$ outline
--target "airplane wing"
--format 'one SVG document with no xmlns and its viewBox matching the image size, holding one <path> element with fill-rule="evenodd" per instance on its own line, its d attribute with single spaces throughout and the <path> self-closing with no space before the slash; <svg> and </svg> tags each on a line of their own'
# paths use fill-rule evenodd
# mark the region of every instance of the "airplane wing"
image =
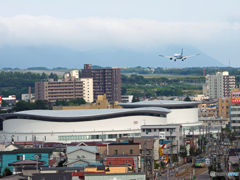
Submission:
<svg viewBox="0 0 240 180">
<path fill-rule="evenodd" d="M 194 54 L 196 55 L 192 55 L 182 56 L 186 58 L 189 57 L 200 55 L 201 54 Z"/>
<path fill-rule="evenodd" d="M 158 55 L 161 57 L 173 58 L 175 57 L 170 56 Z"/>
</svg>

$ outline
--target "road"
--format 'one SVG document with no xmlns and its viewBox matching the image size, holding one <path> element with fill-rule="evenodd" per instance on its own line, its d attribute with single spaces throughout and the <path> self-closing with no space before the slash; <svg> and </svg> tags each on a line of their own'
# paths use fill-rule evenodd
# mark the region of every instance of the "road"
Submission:
<svg viewBox="0 0 240 180">
<path fill-rule="evenodd" d="M 195 172 L 197 180 L 207 180 L 211 179 L 208 174 L 208 167 L 206 166 L 203 168 L 194 168 L 191 167 L 191 163 L 184 165 L 180 167 L 179 166 L 179 171 L 177 179 L 175 176 L 176 172 L 175 170 L 171 172 L 171 176 L 170 174 L 169 179 L 167 178 L 167 174 L 166 173 L 162 176 L 162 180 L 184 180 L 190 180 L 190 176 L 193 177 L 192 173 L 193 171 L 193 169 L 195 169 Z M 160 177 L 158 178 L 155 179 L 157 180 L 161 180 Z"/>
<path fill-rule="evenodd" d="M 197 180 L 208 180 L 212 179 L 209 177 L 208 170 L 207 170 L 204 172 L 198 176 L 197 175 Z"/>
<path fill-rule="evenodd" d="M 189 163 L 181 166 L 179 166 L 178 171 L 180 173 L 184 171 L 186 171 L 184 170 L 190 168 L 192 164 L 190 163 Z M 172 179 L 176 180 L 175 179 L 175 177 L 176 171 L 174 170 L 171 172 L 170 170 L 171 176 L 170 175 L 169 180 Z M 162 177 L 162 180 L 167 180 L 167 173 L 164 173 Z M 155 179 L 157 180 L 161 180 L 160 177 L 158 178 Z"/>
</svg>

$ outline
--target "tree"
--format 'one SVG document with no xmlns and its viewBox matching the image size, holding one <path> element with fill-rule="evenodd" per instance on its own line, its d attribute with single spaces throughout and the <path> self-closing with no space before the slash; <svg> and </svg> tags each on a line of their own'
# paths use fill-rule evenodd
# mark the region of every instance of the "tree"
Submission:
<svg viewBox="0 0 240 180">
<path fill-rule="evenodd" d="M 121 87 L 121 94 L 124 95 L 127 93 L 127 89 L 125 87 Z"/>
<path fill-rule="evenodd" d="M 195 152 L 195 156 L 202 154 L 201 153 L 201 149 L 199 147 Z"/>
<path fill-rule="evenodd" d="M 41 76 L 41 79 L 47 79 L 49 77 L 43 72 Z"/>
<path fill-rule="evenodd" d="M 38 109 L 47 109 L 47 105 L 46 107 L 47 104 L 47 101 L 37 100 L 35 102 L 37 110 Z"/>
<path fill-rule="evenodd" d="M 159 163 L 158 162 L 154 162 L 154 169 L 158 169 L 159 167 Z"/>
<path fill-rule="evenodd" d="M 12 175 L 12 171 L 10 169 L 6 167 L 3 172 L 3 177 Z"/>
<path fill-rule="evenodd" d="M 73 99 L 67 102 L 70 104 L 75 105 L 87 104 L 86 103 L 86 101 L 82 98 L 76 98 L 78 99 Z"/>
<path fill-rule="evenodd" d="M 134 94 L 132 102 L 139 102 L 140 101 L 138 96 L 135 96 Z"/>
<path fill-rule="evenodd" d="M 188 95 L 187 96 L 184 100 L 185 101 L 191 101 L 191 100 Z"/>
<path fill-rule="evenodd" d="M 4 100 L 2 100 L 2 105 L 0 106 L 5 107 L 9 104 Z"/>
<path fill-rule="evenodd" d="M 166 169 L 165 162 L 161 161 L 161 169 L 165 169 L 165 167 Z"/>
<path fill-rule="evenodd" d="M 181 146 L 180 150 L 181 148 L 180 152 L 181 150 L 180 155 L 182 158 L 188 157 L 187 156 L 187 150 L 186 146 Z"/>
<path fill-rule="evenodd" d="M 192 146 L 189 151 L 190 156 L 194 156 L 194 148 Z"/>
<path fill-rule="evenodd" d="M 177 155 L 173 155 L 173 162 L 177 162 L 178 160 Z"/>
</svg>

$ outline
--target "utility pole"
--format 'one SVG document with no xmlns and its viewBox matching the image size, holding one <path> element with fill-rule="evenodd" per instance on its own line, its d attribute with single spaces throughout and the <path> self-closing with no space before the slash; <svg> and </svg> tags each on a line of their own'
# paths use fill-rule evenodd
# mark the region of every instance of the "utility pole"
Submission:
<svg viewBox="0 0 240 180">
<path fill-rule="evenodd" d="M 161 145 L 161 143 L 160 143 L 159 147 L 160 145 L 159 150 L 159 161 L 160 171 L 159 175 L 160 173 L 160 180 L 162 180 L 162 175 L 161 170 L 162 162 L 161 158 L 163 158 L 160 156 L 164 154 L 161 153 L 160 155 L 160 147 L 161 147 L 161 151 L 163 151 Z M 161 142 L 161 140 L 159 141 Z"/>
<path fill-rule="evenodd" d="M 193 147 L 195 152 L 195 144 L 194 146 L 195 142 L 194 131 L 194 126 L 193 129 Z"/>
<path fill-rule="evenodd" d="M 179 161 L 178 152 L 178 139 L 177 142 L 177 165 L 176 172 L 176 176 L 178 176 L 178 159 Z"/>
<path fill-rule="evenodd" d="M 39 156 L 37 155 L 35 155 L 35 158 L 37 162 L 36 167 L 36 171 L 38 174 L 38 162 Z"/>
<path fill-rule="evenodd" d="M 204 126 L 203 129 L 203 146 L 202 144 L 203 148 L 203 151 L 202 151 L 204 154 L 204 149 L 205 141 L 204 130 Z"/>
<path fill-rule="evenodd" d="M 172 136 L 171 138 L 172 132 L 170 128 L 169 131 L 170 129 L 170 133 L 171 147 L 171 156 L 170 161 L 171 165 L 170 163 L 171 167 L 171 173 L 172 171 L 173 157 L 173 153 L 172 140 Z"/>
<path fill-rule="evenodd" d="M 198 140 L 200 140 L 199 145 L 202 153 L 201 141 L 202 142 L 201 129 L 199 126 L 199 135 Z"/>
</svg>

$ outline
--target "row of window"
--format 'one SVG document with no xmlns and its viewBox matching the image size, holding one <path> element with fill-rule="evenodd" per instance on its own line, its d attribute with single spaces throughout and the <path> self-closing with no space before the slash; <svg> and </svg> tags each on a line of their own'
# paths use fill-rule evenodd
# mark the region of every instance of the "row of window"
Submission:
<svg viewBox="0 0 240 180">
<path fill-rule="evenodd" d="M 164 131 L 171 132 L 175 132 L 175 128 L 165 128 L 167 129 L 162 128 L 160 129 L 142 129 L 142 132 L 150 133 L 151 132 L 156 132 L 158 130 L 160 132 L 166 132 Z M 180 128 L 180 130 L 181 130 L 181 129 Z"/>
<path fill-rule="evenodd" d="M 142 135 L 139 133 L 131 133 L 129 134 L 115 134 L 99 135 L 80 135 L 64 136 L 58 136 L 58 140 L 60 141 L 73 140 L 92 140 L 96 139 L 94 140 L 101 139 L 113 139 L 117 138 L 126 137 L 128 136 L 133 137 L 137 136 L 138 137 Z"/>
<path fill-rule="evenodd" d="M 231 114 L 231 117 L 240 117 L 240 114 Z"/>
<path fill-rule="evenodd" d="M 240 123 L 240 120 L 232 120 L 232 123 Z"/>
</svg>

